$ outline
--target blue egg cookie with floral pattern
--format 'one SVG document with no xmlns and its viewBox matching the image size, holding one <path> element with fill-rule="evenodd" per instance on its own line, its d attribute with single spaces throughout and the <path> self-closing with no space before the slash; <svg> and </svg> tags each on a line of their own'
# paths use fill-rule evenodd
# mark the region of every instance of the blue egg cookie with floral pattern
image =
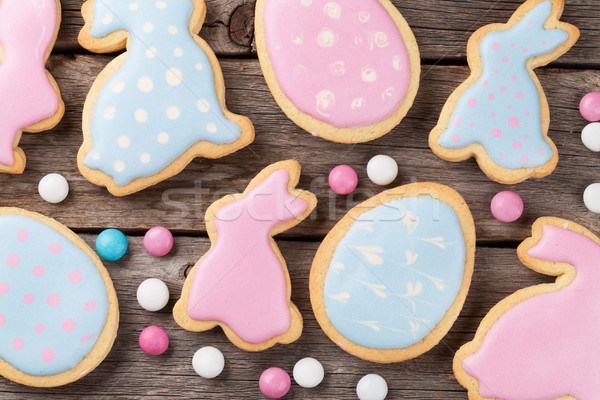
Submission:
<svg viewBox="0 0 600 400">
<path fill-rule="evenodd" d="M 310 290 L 312 306 L 319 324 L 332 341 L 349 353 L 366 360 L 382 363 L 399 362 L 416 357 L 430 350 L 446 335 L 461 311 L 469 289 L 473 272 L 475 249 L 475 228 L 470 210 L 461 195 L 447 186 L 433 183 L 416 183 L 389 190 L 370 199 L 351 210 L 331 231 L 320 246 L 313 263 L 310 278 Z"/>
</svg>

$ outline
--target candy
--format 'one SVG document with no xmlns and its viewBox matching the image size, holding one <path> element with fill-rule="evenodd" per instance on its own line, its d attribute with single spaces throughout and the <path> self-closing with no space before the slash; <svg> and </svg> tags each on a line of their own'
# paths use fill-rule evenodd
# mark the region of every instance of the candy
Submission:
<svg viewBox="0 0 600 400">
<path fill-rule="evenodd" d="M 374 374 L 370 374 L 363 377 L 359 382 L 357 386 L 357 395 L 360 400 L 384 400 L 387 395 L 388 389 L 386 381 L 380 375 Z"/>
<path fill-rule="evenodd" d="M 122 258 L 126 252 L 128 245 L 126 236 L 121 232 L 115 229 L 107 229 L 99 235 L 96 241 L 96 249 L 100 256 L 105 259 L 111 261 L 116 261 Z"/>
<path fill-rule="evenodd" d="M 587 121 L 594 122 L 600 121 L 600 92 L 593 92 L 589 93 L 583 97 L 580 103 L 580 110 L 581 114 Z"/>
<path fill-rule="evenodd" d="M 347 165 L 340 165 L 331 170 L 329 177 L 329 184 L 331 188 L 334 192 L 338 194 L 345 195 L 349 194 L 355 190 L 357 186 L 358 182 L 358 178 L 357 174 L 353 168 Z"/>
<path fill-rule="evenodd" d="M 156 356 L 161 354 L 165 352 L 169 345 L 169 338 L 166 332 L 161 328 L 157 326 L 149 326 L 142 331 L 139 337 L 139 344 L 142 350 L 147 354 Z"/>
<path fill-rule="evenodd" d="M 293 371 L 294 380 L 302 387 L 307 388 L 313 388 L 319 385 L 322 381 L 324 377 L 324 370 L 322 364 L 317 360 L 310 357 L 302 359 L 295 364 Z"/>
<path fill-rule="evenodd" d="M 169 300 L 169 289 L 163 281 L 155 278 L 151 278 L 146 280 L 139 285 L 137 292 L 137 300 L 141 307 L 148 311 L 158 311 L 165 307 Z"/>
<path fill-rule="evenodd" d="M 394 159 L 385 155 L 377 155 L 370 160 L 367 166 L 367 171 L 369 179 L 374 183 L 381 186 L 385 186 L 391 184 L 396 178 L 398 174 L 398 165 Z"/>
<path fill-rule="evenodd" d="M 259 386 L 262 393 L 269 398 L 278 399 L 287 394 L 291 385 L 291 380 L 288 374 L 283 370 L 276 367 L 267 369 L 263 372 L 259 380 Z"/>
<path fill-rule="evenodd" d="M 206 346 L 198 350 L 193 357 L 192 364 L 195 371 L 198 375 L 206 379 L 211 379 L 220 375 L 224 368 L 225 360 L 221 351 L 214 347 L 210 346 Z"/>
<path fill-rule="evenodd" d="M 587 208 L 591 211 L 595 213 L 600 214 L 600 183 L 596 183 L 587 187 L 584 193 L 584 202 Z"/>
<path fill-rule="evenodd" d="M 523 201 L 519 195 L 511 191 L 504 191 L 497 194 L 493 199 L 491 203 L 491 210 L 494 217 L 500 221 L 505 223 L 514 222 L 522 216 L 524 208 Z"/>
<path fill-rule="evenodd" d="M 152 255 L 157 257 L 161 257 L 167 255 L 171 250 L 173 246 L 173 237 L 171 233 L 168 229 L 159 226 L 151 229 L 147 232 L 144 238 L 144 246 L 147 251 Z"/>
<path fill-rule="evenodd" d="M 49 174 L 42 178 L 39 183 L 38 188 L 39 193 L 42 198 L 49 203 L 56 204 L 61 202 L 65 200 L 69 192 L 69 185 L 67 181 L 63 176 L 59 174 L 53 173 L 54 174 Z"/>
<path fill-rule="evenodd" d="M 600 152 L 600 123 L 592 123 L 588 125 L 583 129 L 582 134 L 582 141 L 585 146 L 590 150 L 596 152 Z"/>
</svg>

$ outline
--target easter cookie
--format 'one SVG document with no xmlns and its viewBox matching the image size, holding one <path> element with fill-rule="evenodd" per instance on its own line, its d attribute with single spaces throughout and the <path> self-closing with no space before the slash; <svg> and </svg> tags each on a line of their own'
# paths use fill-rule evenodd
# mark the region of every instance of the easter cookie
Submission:
<svg viewBox="0 0 600 400">
<path fill-rule="evenodd" d="M 246 351 L 262 351 L 278 343 L 285 344 L 293 342 L 300 336 L 302 329 L 302 317 L 297 308 L 291 301 L 291 284 L 286 264 L 273 238 L 276 234 L 286 231 L 304 220 L 316 206 L 316 197 L 310 192 L 296 189 L 300 175 L 300 164 L 290 160 L 270 165 L 252 180 L 244 193 L 227 196 L 212 204 L 206 212 L 206 225 L 212 244 L 211 248 L 196 264 L 185 281 L 181 298 L 177 303 L 173 312 L 176 322 L 184 329 L 197 332 L 209 330 L 219 325 L 233 344 Z"/>
<path fill-rule="evenodd" d="M 310 275 L 310 293 L 313 310 L 322 330 L 342 349 L 362 359 L 382 363 L 399 362 L 419 356 L 434 347 L 449 331 L 461 310 L 468 292 L 473 271 L 475 248 L 475 232 L 473 219 L 469 209 L 462 197 L 449 187 L 433 183 L 419 183 L 398 187 L 379 194 L 354 208 L 329 232 L 315 256 Z"/>
<path fill-rule="evenodd" d="M 598 343 L 600 312 L 600 239 L 584 227 L 567 220 L 551 217 L 537 219 L 532 228 L 533 235 L 519 246 L 518 255 L 522 263 L 536 272 L 557 277 L 555 283 L 535 286 L 523 289 L 509 296 L 494 307 L 483 320 L 473 341 L 466 344 L 459 350 L 454 359 L 454 369 L 457 379 L 469 392 L 469 399 L 501 399 L 505 400 L 538 399 L 596 399 L 600 388 L 600 367 L 597 361 L 600 356 L 600 347 Z"/>
<path fill-rule="evenodd" d="M 416 40 L 409 26 L 400 13 L 389 0 L 287 0 L 258 0 L 256 8 L 256 42 L 261 66 L 268 85 L 277 103 L 291 120 L 306 131 L 330 141 L 345 143 L 358 143 L 373 140 L 386 134 L 399 124 L 411 107 L 419 87 L 420 71 L 420 56 Z"/>
<path fill-rule="evenodd" d="M 61 19 L 60 0 L 0 0 L 0 95 L 3 99 L 0 108 L 0 172 L 19 174 L 25 170 L 26 158 L 24 151 L 18 146 L 23 131 L 35 133 L 51 129 L 58 124 L 64 113 L 64 104 L 61 98 L 59 89 L 52 75 L 46 70 L 45 65 L 50 55 L 57 37 Z"/>
<path fill-rule="evenodd" d="M 230 154 L 250 144 L 254 138 L 254 128 L 247 118 L 231 113 L 226 109 L 224 81 L 218 60 L 205 41 L 198 36 L 206 13 L 204 0 L 123 1 L 119 0 L 87 0 L 81 9 L 86 23 L 79 36 L 80 45 L 91 51 L 102 53 L 111 52 L 126 48 L 126 52 L 115 59 L 102 71 L 92 86 L 84 107 L 83 118 L 84 142 L 79 152 L 78 163 L 81 173 L 92 183 L 106 187 L 113 195 L 124 196 L 151 186 L 179 173 L 196 157 L 217 158 Z"/>
<path fill-rule="evenodd" d="M 119 314 L 117 299 L 109 274 L 93 251 L 76 235 L 60 223 L 38 214 L 15 208 L 0 208 L 0 334 L 0 374 L 11 380 L 28 386 L 53 387 L 68 384 L 81 378 L 98 366 L 109 352 L 117 334 Z"/>
<path fill-rule="evenodd" d="M 441 114 L 438 124 L 430 134 L 429 143 L 433 151 L 444 160 L 456 162 L 475 157 L 482 171 L 492 180 L 505 184 L 517 183 L 532 177 L 537 178 L 546 176 L 553 172 L 558 162 L 557 148 L 548 136 L 550 117 L 548 102 L 534 70 L 555 60 L 568 51 L 579 38 L 579 31 L 576 27 L 559 21 L 564 7 L 564 0 L 529 0 L 518 9 L 507 24 L 492 24 L 478 30 L 469 40 L 467 52 L 472 74 L 449 98 Z"/>
</svg>

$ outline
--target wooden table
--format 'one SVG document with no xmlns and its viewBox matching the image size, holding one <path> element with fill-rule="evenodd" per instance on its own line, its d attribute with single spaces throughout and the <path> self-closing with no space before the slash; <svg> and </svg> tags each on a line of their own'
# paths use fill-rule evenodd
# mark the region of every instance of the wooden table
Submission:
<svg viewBox="0 0 600 400">
<path fill-rule="evenodd" d="M 68 111 L 56 130 L 41 134 L 26 134 L 20 142 L 29 159 L 24 175 L 0 175 L 1 206 L 20 206 L 55 218 L 83 236 L 92 245 L 98 232 L 109 227 L 119 228 L 129 236 L 130 250 L 121 262 L 106 262 L 119 295 L 121 320 L 117 341 L 107 359 L 89 377 L 65 387 L 45 390 L 29 388 L 0 379 L 0 397 L 4 399 L 91 398 L 126 399 L 139 398 L 262 399 L 257 383 L 262 370 L 275 365 L 291 372 L 296 361 L 305 356 L 317 357 L 326 368 L 326 377 L 319 389 L 303 389 L 294 384 L 287 399 L 354 399 L 357 380 L 366 373 L 379 373 L 389 382 L 389 399 L 466 399 L 466 393 L 452 375 L 452 356 L 461 345 L 472 338 L 481 318 L 495 303 L 520 288 L 552 280 L 536 274 L 519 264 L 514 248 L 528 235 L 534 219 L 547 215 L 568 218 L 599 232 L 598 217 L 586 210 L 581 197 L 586 186 L 600 180 L 599 158 L 584 147 L 578 135 L 586 123 L 578 113 L 578 102 L 585 93 L 600 89 L 600 58 L 598 54 L 600 13 L 596 0 L 568 0 L 563 19 L 580 27 L 583 36 L 568 54 L 538 73 L 549 99 L 552 118 L 550 137 L 556 142 L 562 159 L 552 176 L 507 188 L 486 179 L 473 160 L 457 164 L 441 161 L 428 149 L 427 138 L 448 95 L 469 75 L 465 54 L 469 34 L 484 24 L 507 21 L 521 0 L 393 0 L 414 30 L 421 49 L 424 64 L 420 92 L 407 118 L 390 134 L 373 142 L 354 146 L 329 143 L 312 137 L 291 123 L 277 107 L 261 75 L 253 41 L 254 0 L 207 0 L 208 14 L 202 34 L 220 57 L 226 81 L 228 107 L 234 112 L 251 117 L 257 132 L 254 144 L 221 160 L 196 160 L 179 175 L 152 188 L 125 198 L 115 198 L 82 178 L 76 167 L 76 153 L 82 141 L 81 114 L 85 97 L 96 76 L 115 55 L 92 55 L 81 48 L 75 39 L 82 25 L 80 7 L 84 0 L 63 0 L 63 25 L 49 68 L 58 81 Z M 322 238 L 350 207 L 381 191 L 366 177 L 366 164 L 372 156 L 382 153 L 394 157 L 400 165 L 398 185 L 416 181 L 435 181 L 455 187 L 466 199 L 476 219 L 478 245 L 473 285 L 462 314 L 444 341 L 430 352 L 414 360 L 387 366 L 361 361 L 338 349 L 321 331 L 312 314 L 309 300 L 308 277 L 312 258 Z M 242 191 L 251 178 L 267 164 L 294 157 L 304 167 L 300 186 L 314 192 L 320 200 L 311 218 L 277 239 L 289 265 L 295 302 L 304 316 L 305 328 L 301 339 L 290 345 L 278 346 L 258 354 L 246 353 L 231 345 L 219 329 L 200 334 L 183 331 L 174 322 L 170 311 L 179 294 L 187 272 L 209 247 L 202 215 L 208 206 L 224 194 Z M 514 189 L 523 196 L 526 207 L 524 218 L 513 224 L 501 224 L 492 217 L 488 206 L 494 194 L 505 189 Z M 152 313 L 142 310 L 135 299 L 136 287 L 149 276 L 164 279 L 171 291 L 171 302 L 162 312 Z M 195 374 L 190 364 L 194 352 L 203 345 L 215 345 L 225 353 L 227 366 L 220 378 L 206 381 Z M 176 247 L 170 256 L 158 259 L 146 254 L 141 240 L 148 227 L 166 225 L 176 236 Z M 359 190 L 350 197 L 336 196 L 328 189 L 327 176 L 332 167 L 343 162 L 355 166 L 360 178 Z M 61 205 L 46 204 L 37 193 L 37 182 L 50 171 L 65 174 L 71 186 L 71 195 Z M 137 345 L 138 332 L 151 323 L 164 327 L 172 338 L 169 352 L 159 357 L 147 356 Z"/>
</svg>

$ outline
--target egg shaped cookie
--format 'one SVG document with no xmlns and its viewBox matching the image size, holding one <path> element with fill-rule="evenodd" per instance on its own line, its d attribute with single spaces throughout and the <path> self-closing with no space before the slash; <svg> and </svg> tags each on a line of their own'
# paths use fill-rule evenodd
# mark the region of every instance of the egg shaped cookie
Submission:
<svg viewBox="0 0 600 400">
<path fill-rule="evenodd" d="M 78 380 L 99 365 L 109 352 L 116 336 L 119 316 L 116 294 L 111 280 L 100 260 L 82 239 L 60 223 L 38 214 L 15 208 L 0 208 L 0 314 L 0 374 L 11 380 L 28 386 L 45 387 L 55 387 Z"/>
<path fill-rule="evenodd" d="M 472 215 L 463 198 L 451 188 L 433 183 L 418 183 L 403 186 L 383 192 L 352 209 L 330 232 L 321 245 L 314 259 L 310 276 L 310 291 L 312 306 L 319 324 L 332 341 L 346 351 L 362 359 L 382 363 L 399 362 L 419 356 L 434 347 L 449 331 L 461 310 L 467 295 L 472 278 L 475 250 L 475 230 Z"/>
</svg>

